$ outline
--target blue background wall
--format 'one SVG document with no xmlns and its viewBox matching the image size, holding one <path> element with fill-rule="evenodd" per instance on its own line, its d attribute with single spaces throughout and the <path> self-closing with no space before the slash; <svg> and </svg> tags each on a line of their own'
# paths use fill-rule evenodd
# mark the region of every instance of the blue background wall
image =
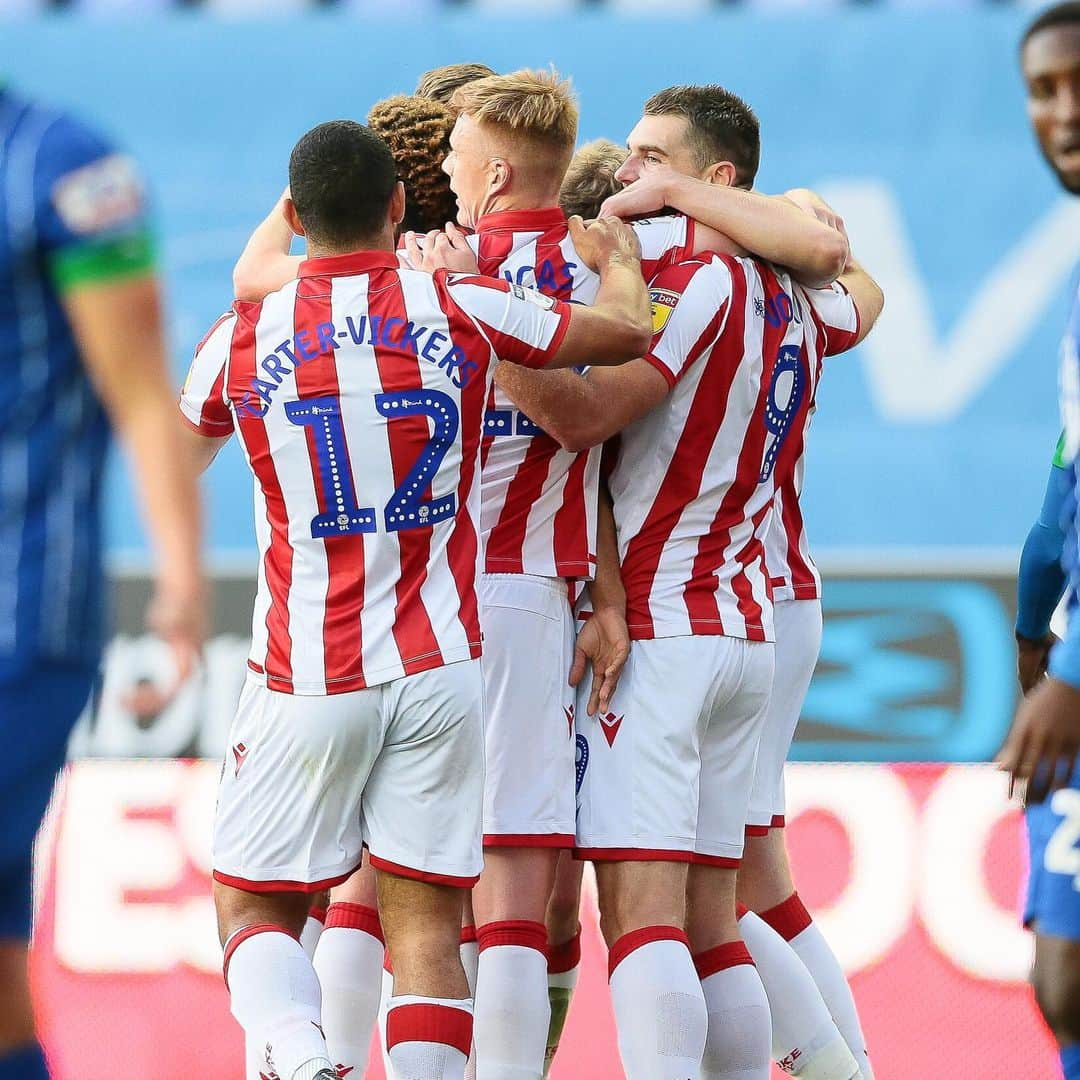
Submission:
<svg viewBox="0 0 1080 1080">
<path fill-rule="evenodd" d="M 596 16 L 494 20 L 465 15 L 416 22 L 387 20 L 377 26 L 332 14 L 254 23 L 181 16 L 139 23 L 88 22 L 69 17 L 5 25 L 0 33 L 0 66 L 21 89 L 77 109 L 112 132 L 141 159 L 155 193 L 179 374 L 195 341 L 230 299 L 229 270 L 249 231 L 284 185 L 288 151 L 307 126 L 338 115 L 362 118 L 374 99 L 411 88 L 422 69 L 456 60 L 477 58 L 501 70 L 552 63 L 573 77 L 582 99 L 581 136 L 624 138 L 648 93 L 670 83 L 717 80 L 746 96 L 761 116 L 765 149 L 759 185 L 768 191 L 806 183 L 832 196 L 848 220 L 859 256 L 881 277 L 889 307 L 874 337 L 854 358 L 836 360 L 825 377 L 812 441 L 806 500 L 812 537 L 820 549 L 891 557 L 897 548 L 917 549 L 916 556 L 1018 547 L 1036 507 L 1056 433 L 1055 366 L 1073 262 L 1080 253 L 1080 200 L 1065 200 L 1040 159 L 1027 128 L 1015 47 L 1025 16 L 1009 13 L 925 14 L 880 11 L 806 16 L 718 15 L 713 18 L 617 20 Z M 215 467 L 210 486 L 212 547 L 220 557 L 252 547 L 247 479 L 235 452 Z M 140 549 L 126 496 L 112 495 L 111 533 L 114 549 Z"/>
</svg>

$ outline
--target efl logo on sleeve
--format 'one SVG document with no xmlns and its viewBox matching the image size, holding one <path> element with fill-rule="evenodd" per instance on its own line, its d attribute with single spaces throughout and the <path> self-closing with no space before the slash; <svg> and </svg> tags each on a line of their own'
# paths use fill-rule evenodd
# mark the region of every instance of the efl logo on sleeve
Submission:
<svg viewBox="0 0 1080 1080">
<path fill-rule="evenodd" d="M 681 295 L 669 290 L 653 289 L 650 292 L 652 319 L 652 329 L 654 334 L 660 333 L 665 327 Z"/>
<path fill-rule="evenodd" d="M 56 212 L 65 226 L 73 233 L 90 234 L 103 231 L 123 224 L 140 215 L 144 204 L 143 189 L 133 159 L 122 155 L 110 155 L 71 172 L 60 179 L 53 188 L 52 197 Z"/>
</svg>

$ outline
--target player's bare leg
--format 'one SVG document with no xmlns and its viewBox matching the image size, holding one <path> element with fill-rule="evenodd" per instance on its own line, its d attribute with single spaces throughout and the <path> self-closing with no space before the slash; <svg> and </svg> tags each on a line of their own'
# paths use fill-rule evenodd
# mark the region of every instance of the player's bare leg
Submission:
<svg viewBox="0 0 1080 1080">
<path fill-rule="evenodd" d="M 708 1035 L 701 1075 L 706 1080 L 767 1080 L 770 1074 L 772 1025 L 768 1000 L 754 962 L 740 934 L 736 909 L 736 869 L 713 865 L 691 865 L 687 885 L 687 927 L 697 971 L 708 1010 Z"/>
<path fill-rule="evenodd" d="M 1080 1075 L 1080 941 L 1039 933 L 1036 926 L 1036 950 L 1031 979 L 1040 1010 L 1060 1047 L 1065 1080 L 1073 1080 Z"/>
<path fill-rule="evenodd" d="M 685 927 L 687 871 L 685 864 L 674 862 L 623 861 L 595 863 L 602 933 L 609 949 L 609 977 L 617 1028 L 620 1054 L 628 1080 L 696 1080 L 703 1076 L 702 1061 L 706 1041 L 707 1015 L 701 984 L 695 971 Z"/>
<path fill-rule="evenodd" d="M 30 1080 L 46 1080 L 47 1076 L 41 1050 L 37 1043 L 28 972 L 28 947 L 25 941 L 9 940 L 0 942 L 0 1072 L 12 1076 L 26 1077 Z"/>
<path fill-rule="evenodd" d="M 331 1059 L 342 1075 L 363 1075 L 380 1004 L 385 946 L 377 905 L 376 878 L 365 851 L 361 867 L 344 883 L 332 891 L 324 928 L 314 955 L 314 965 L 322 990 L 322 1022 Z"/>
<path fill-rule="evenodd" d="M 556 869 L 554 886 L 549 900 L 545 919 L 548 935 L 548 993 L 551 1016 L 549 1025 L 545 1058 L 545 1077 L 549 1072 L 564 1030 L 572 997 L 578 980 L 581 955 L 581 931 L 580 914 L 582 879 L 585 863 L 573 858 L 569 850 L 560 853 Z"/>
<path fill-rule="evenodd" d="M 545 847 L 499 847 L 485 849 L 485 866 L 472 897 L 479 952 L 475 1038 L 477 1080 L 538 1080 L 542 1076 L 550 1014 L 547 990 L 547 937 L 545 921 L 548 900 L 554 883 L 558 849 Z"/>
<path fill-rule="evenodd" d="M 231 1010 L 250 1042 L 266 1047 L 267 1062 L 281 1080 L 335 1080 L 336 1075 L 329 1058 L 321 1028 L 321 998 L 318 978 L 299 941 L 311 904 L 310 894 L 299 892 L 256 894 L 215 882 L 214 894 L 219 934 L 225 952 L 224 972 L 231 999 Z"/>
<path fill-rule="evenodd" d="M 839 1030 L 856 1061 L 865 1080 L 873 1080 L 873 1073 L 854 998 L 839 961 L 797 894 L 788 859 L 784 828 L 771 828 L 765 836 L 747 836 L 738 877 L 738 899 L 771 926 L 790 944 L 813 978 Z"/>
<path fill-rule="evenodd" d="M 463 1080 L 472 1040 L 472 1002 L 459 952 L 462 903 L 462 889 L 426 883 L 380 871 L 377 876 L 379 910 L 393 969 L 393 996 L 388 1005 L 386 1042 L 394 1073 L 400 1077 L 424 1076 L 439 1080 Z"/>
</svg>

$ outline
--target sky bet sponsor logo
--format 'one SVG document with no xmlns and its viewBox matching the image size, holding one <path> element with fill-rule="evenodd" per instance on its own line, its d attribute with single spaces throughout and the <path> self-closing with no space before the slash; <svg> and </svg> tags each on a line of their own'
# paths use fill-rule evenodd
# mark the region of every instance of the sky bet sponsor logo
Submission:
<svg viewBox="0 0 1080 1080">
<path fill-rule="evenodd" d="M 341 329 L 331 322 L 319 323 L 313 330 L 308 328 L 299 331 L 293 339 L 284 341 L 259 364 L 263 374 L 251 380 L 248 392 L 237 407 L 238 416 L 259 418 L 265 415 L 273 400 L 274 393 L 286 377 L 303 365 L 339 347 L 339 342 L 359 346 L 390 347 L 409 352 L 439 368 L 456 388 L 463 388 L 477 369 L 477 363 L 468 359 L 461 348 L 451 343 L 447 334 L 402 318 L 362 315 L 355 318 L 347 316 Z"/>
</svg>

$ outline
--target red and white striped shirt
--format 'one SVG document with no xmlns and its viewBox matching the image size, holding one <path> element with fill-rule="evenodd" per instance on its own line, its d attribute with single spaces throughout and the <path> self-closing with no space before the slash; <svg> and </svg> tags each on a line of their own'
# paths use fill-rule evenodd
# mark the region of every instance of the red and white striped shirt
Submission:
<svg viewBox="0 0 1080 1080">
<path fill-rule="evenodd" d="M 592 579 L 596 562 L 596 526 L 600 448 L 580 453 L 567 451 L 535 425 L 497 385 L 487 406 L 481 470 L 482 495 L 481 528 L 485 546 L 485 569 L 492 573 L 523 573 L 543 576 Z M 499 212 L 481 217 L 470 242 L 478 258 L 480 272 L 567 301 L 592 304 L 599 290 L 599 277 L 578 256 L 570 239 L 566 216 L 559 208 Z M 643 220 L 633 225 L 641 243 L 643 271 L 648 278 L 662 266 L 688 257 L 693 247 L 693 223 L 683 216 L 673 216 Z"/>
<path fill-rule="evenodd" d="M 771 596 L 761 541 L 771 513 L 776 487 L 792 472 L 812 396 L 823 339 L 814 315 L 810 292 L 792 283 L 788 275 L 755 259 L 707 254 L 662 271 L 650 282 L 655 333 L 648 359 L 671 387 L 665 403 L 622 431 L 618 459 L 610 478 L 627 601 L 627 617 L 631 639 L 719 634 L 761 641 L 773 640 Z"/>
<path fill-rule="evenodd" d="M 837 283 L 828 289 L 806 291 L 811 303 L 814 330 L 821 344 L 817 350 L 817 364 L 812 381 L 812 394 L 806 424 L 801 432 L 793 435 L 792 453 L 796 458 L 794 467 L 777 488 L 773 510 L 764 539 L 766 565 L 770 575 L 774 602 L 796 599 L 821 599 L 821 577 L 811 554 L 801 507 L 801 496 L 805 466 L 805 437 L 816 408 L 816 394 L 823 358 L 841 353 L 851 348 L 859 333 L 859 317 L 853 301 L 841 285 Z"/>
<path fill-rule="evenodd" d="M 249 666 L 275 691 L 313 695 L 348 692 L 480 655 L 480 633 L 474 584 L 478 567 L 479 455 L 485 403 L 496 358 L 541 368 L 551 359 L 566 331 L 571 311 L 565 304 L 488 279 L 402 270 L 390 252 L 367 252 L 305 261 L 297 279 L 258 304 L 239 304 L 212 329 L 195 357 L 179 406 L 189 423 L 208 437 L 237 433 L 254 477 L 255 521 L 261 555 Z"/>
</svg>

